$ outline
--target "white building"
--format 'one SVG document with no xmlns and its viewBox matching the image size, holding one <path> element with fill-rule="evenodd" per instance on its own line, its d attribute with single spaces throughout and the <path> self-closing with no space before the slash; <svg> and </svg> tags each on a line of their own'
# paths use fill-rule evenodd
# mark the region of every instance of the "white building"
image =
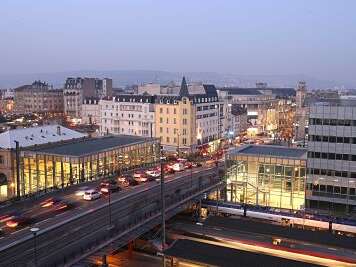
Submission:
<svg viewBox="0 0 356 267">
<path fill-rule="evenodd" d="M 85 98 L 81 107 L 81 122 L 82 124 L 91 125 L 100 125 L 101 117 L 100 107 L 99 102 L 101 101 L 97 98 L 87 98 L 86 100 Z"/>
<path fill-rule="evenodd" d="M 307 196 L 307 206 L 313 208 L 324 209 L 327 213 L 336 212 L 344 212 L 348 213 L 354 210 L 356 203 L 356 100 L 339 100 L 341 99 L 315 104 L 310 107 L 308 153 Z"/>
<path fill-rule="evenodd" d="M 122 95 L 108 99 L 103 99 L 99 101 L 100 117 L 100 132 L 102 135 L 109 134 L 113 134 L 132 135 L 148 137 L 155 137 L 155 122 L 154 109 L 155 97 L 146 95 Z"/>
</svg>

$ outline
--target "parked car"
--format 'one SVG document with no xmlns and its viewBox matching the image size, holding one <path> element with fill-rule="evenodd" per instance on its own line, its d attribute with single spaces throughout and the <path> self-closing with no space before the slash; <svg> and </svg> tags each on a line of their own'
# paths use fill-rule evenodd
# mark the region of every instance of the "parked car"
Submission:
<svg viewBox="0 0 356 267">
<path fill-rule="evenodd" d="M 200 167 L 203 165 L 199 162 L 192 162 L 192 167 Z"/>
<path fill-rule="evenodd" d="M 85 191 L 85 192 L 83 196 L 84 201 L 85 200 L 89 200 L 89 201 L 97 199 L 99 199 L 101 196 L 100 192 L 94 189 L 92 189 Z"/>
<path fill-rule="evenodd" d="M 184 163 L 184 168 L 187 169 L 191 169 L 193 167 L 191 162 L 188 162 L 188 161 Z"/>
</svg>

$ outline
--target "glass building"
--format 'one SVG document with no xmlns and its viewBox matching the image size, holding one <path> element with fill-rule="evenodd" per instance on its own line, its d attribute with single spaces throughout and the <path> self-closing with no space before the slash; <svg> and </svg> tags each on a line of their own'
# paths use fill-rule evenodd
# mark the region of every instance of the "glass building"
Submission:
<svg viewBox="0 0 356 267">
<path fill-rule="evenodd" d="M 159 140 L 155 138 L 145 138 L 133 136 L 108 136 L 99 138 L 85 138 L 37 146 L 21 151 L 20 162 L 20 194 L 24 195 L 37 192 L 45 189 L 66 187 L 74 184 L 116 174 L 121 171 L 137 167 L 154 164 L 158 162 L 160 158 L 160 147 Z M 14 177 L 16 177 L 16 168 L 14 168 Z"/>
<path fill-rule="evenodd" d="M 304 207 L 305 199 L 305 187 L 306 165 L 307 154 L 305 149 L 274 146 L 248 145 L 234 150 L 230 150 L 226 156 L 226 172 L 227 200 L 232 202 L 271 207 L 286 209 L 298 210 Z"/>
</svg>

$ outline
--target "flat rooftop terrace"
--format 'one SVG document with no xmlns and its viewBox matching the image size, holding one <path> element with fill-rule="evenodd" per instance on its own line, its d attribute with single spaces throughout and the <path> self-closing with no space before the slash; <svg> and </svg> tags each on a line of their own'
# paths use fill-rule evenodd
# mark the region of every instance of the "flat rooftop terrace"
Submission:
<svg viewBox="0 0 356 267">
<path fill-rule="evenodd" d="M 79 140 L 75 140 L 67 142 L 55 143 L 39 147 L 34 147 L 27 150 L 46 154 L 51 154 L 65 156 L 76 156 L 76 157 L 88 155 L 95 153 L 121 147 L 123 147 L 143 143 L 156 140 L 155 138 L 147 138 L 135 136 L 121 135 L 117 136 L 110 136 L 95 138 L 84 138 Z"/>
<path fill-rule="evenodd" d="M 259 156 L 257 155 L 285 158 L 306 159 L 307 151 L 306 149 L 298 148 L 293 148 L 274 145 L 248 145 L 229 151 L 229 155 L 243 154 L 248 155 Z"/>
</svg>

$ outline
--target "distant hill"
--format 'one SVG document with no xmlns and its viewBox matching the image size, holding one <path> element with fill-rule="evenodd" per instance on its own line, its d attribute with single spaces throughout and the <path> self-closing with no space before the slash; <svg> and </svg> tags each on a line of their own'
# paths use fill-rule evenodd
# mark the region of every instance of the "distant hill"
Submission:
<svg viewBox="0 0 356 267">
<path fill-rule="evenodd" d="M 83 71 L 75 71 L 48 73 L 18 74 L 0 75 L 0 88 L 13 88 L 24 84 L 28 84 L 36 80 L 41 80 L 46 81 L 58 88 L 63 86 L 66 77 L 77 77 L 81 76 L 96 77 L 105 77 L 112 78 L 115 87 L 152 82 L 164 84 L 173 81 L 180 82 L 183 74 L 187 77 L 188 81 L 200 81 L 206 83 L 211 83 L 222 86 L 254 87 L 256 82 L 267 82 L 269 86 L 282 87 L 294 87 L 299 80 L 304 80 L 308 83 L 308 88 L 313 89 L 356 88 L 356 84 L 316 79 L 312 77 L 300 74 L 301 75 L 249 75 L 227 74 L 212 72 L 184 72 L 186 73 L 147 70 L 111 70 L 105 71 L 85 70 Z"/>
</svg>

